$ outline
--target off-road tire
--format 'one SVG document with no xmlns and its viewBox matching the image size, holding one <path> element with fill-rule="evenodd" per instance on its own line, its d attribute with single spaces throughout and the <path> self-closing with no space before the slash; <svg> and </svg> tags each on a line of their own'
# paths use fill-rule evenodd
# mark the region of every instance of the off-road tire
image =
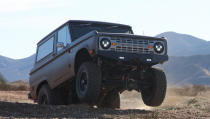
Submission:
<svg viewBox="0 0 210 119">
<path fill-rule="evenodd" d="M 101 104 L 98 105 L 99 108 L 112 108 L 110 109 L 120 108 L 120 96 L 119 92 L 115 91 L 112 91 L 110 92 L 106 95 L 101 103 Z"/>
<path fill-rule="evenodd" d="M 79 103 L 79 100 L 77 95 L 75 91 L 71 90 L 68 92 L 68 97 L 67 95 L 68 99 L 67 97 L 67 103 L 68 105 L 72 104 L 76 104 Z"/>
<path fill-rule="evenodd" d="M 81 102 L 90 103 L 88 104 L 93 104 L 97 101 L 101 91 L 101 83 L 102 79 L 101 74 L 101 70 L 99 66 L 92 62 L 86 62 L 82 63 L 77 73 L 76 82 L 76 92 L 78 97 Z M 86 79 L 84 78 L 86 81 L 86 84 L 84 90 L 83 90 L 81 82 L 83 75 L 85 75 L 84 77 L 86 76 Z"/>
<path fill-rule="evenodd" d="M 152 87 L 147 89 L 142 90 L 142 97 L 144 104 L 146 104 L 148 106 L 160 106 L 164 100 L 165 98 L 167 86 L 167 82 L 165 74 L 162 70 L 153 68 L 149 69 L 148 68 L 147 75 L 148 75 L 146 80 L 148 80 L 150 84 L 151 83 L 152 83 Z"/>
<path fill-rule="evenodd" d="M 49 85 L 45 84 L 44 84 L 39 91 L 38 96 L 38 104 L 40 105 L 44 105 L 42 104 L 47 105 L 60 105 L 62 104 L 62 100 L 60 96 L 58 95 L 59 93 L 50 89 Z"/>
</svg>

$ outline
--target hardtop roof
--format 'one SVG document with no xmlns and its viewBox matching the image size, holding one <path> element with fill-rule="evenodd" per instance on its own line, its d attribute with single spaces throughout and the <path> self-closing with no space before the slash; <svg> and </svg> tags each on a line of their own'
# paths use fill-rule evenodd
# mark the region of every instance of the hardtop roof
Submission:
<svg viewBox="0 0 210 119">
<path fill-rule="evenodd" d="M 109 22 L 95 21 L 81 20 L 70 20 L 66 22 L 51 32 L 41 40 L 37 43 L 37 45 L 44 41 L 44 40 L 55 32 L 59 29 L 65 25 L 69 23 L 82 23 L 85 24 L 83 23 L 92 24 L 98 24 L 111 25 L 115 25 L 119 26 L 130 27 L 131 29 L 131 26 L 123 24 L 113 23 Z"/>
<path fill-rule="evenodd" d="M 78 20 L 70 20 L 67 22 L 74 23 L 85 23 L 94 24 L 98 24 L 111 25 L 123 26 L 127 27 L 131 27 L 131 26 L 123 24 L 115 23 L 108 22 L 96 21 L 92 21 Z"/>
</svg>

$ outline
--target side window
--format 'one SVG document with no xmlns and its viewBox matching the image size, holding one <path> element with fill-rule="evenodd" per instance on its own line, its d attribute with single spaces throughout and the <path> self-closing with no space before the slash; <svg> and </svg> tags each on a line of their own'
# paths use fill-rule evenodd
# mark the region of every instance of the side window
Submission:
<svg viewBox="0 0 210 119">
<path fill-rule="evenodd" d="M 36 60 L 37 62 L 41 60 L 53 52 L 53 49 L 54 37 L 51 38 L 47 41 L 38 47 L 38 51 Z"/>
<path fill-rule="evenodd" d="M 66 26 L 62 28 L 58 31 L 58 41 L 59 43 L 63 43 L 65 47 L 66 46 L 68 46 L 66 45 L 71 43 L 70 34 L 69 30 L 67 26 Z M 62 48 L 57 48 L 57 52 L 58 51 L 62 50 Z"/>
</svg>

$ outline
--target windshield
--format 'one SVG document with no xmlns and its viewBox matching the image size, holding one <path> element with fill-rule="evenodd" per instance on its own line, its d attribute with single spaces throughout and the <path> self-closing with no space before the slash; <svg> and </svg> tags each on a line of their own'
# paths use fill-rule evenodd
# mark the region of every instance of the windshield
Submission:
<svg viewBox="0 0 210 119">
<path fill-rule="evenodd" d="M 98 24 L 90 23 L 92 24 L 88 23 L 70 23 L 70 29 L 72 40 L 74 40 L 94 30 L 98 31 L 99 32 L 115 33 L 122 33 L 133 34 L 131 27 L 119 25 L 111 24 Z"/>
</svg>

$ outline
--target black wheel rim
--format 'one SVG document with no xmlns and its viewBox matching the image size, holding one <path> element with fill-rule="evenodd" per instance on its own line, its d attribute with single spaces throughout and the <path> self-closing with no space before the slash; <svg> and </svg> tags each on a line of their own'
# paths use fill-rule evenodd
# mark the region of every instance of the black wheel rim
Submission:
<svg viewBox="0 0 210 119">
<path fill-rule="evenodd" d="M 82 72 L 79 83 L 79 89 L 80 93 L 84 94 L 87 88 L 88 83 L 87 76 L 86 72 Z"/>
</svg>

